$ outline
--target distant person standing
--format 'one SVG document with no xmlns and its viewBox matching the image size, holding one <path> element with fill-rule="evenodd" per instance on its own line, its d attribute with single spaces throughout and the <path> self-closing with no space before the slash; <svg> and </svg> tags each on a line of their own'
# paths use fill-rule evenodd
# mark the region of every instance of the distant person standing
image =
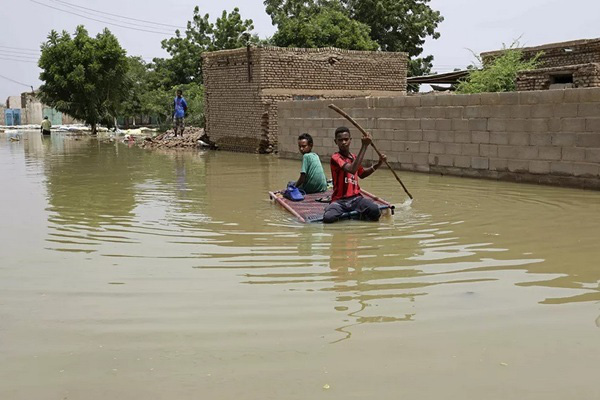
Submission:
<svg viewBox="0 0 600 400">
<path fill-rule="evenodd" d="M 177 137 L 179 131 L 182 138 L 185 127 L 184 121 L 185 113 L 187 110 L 187 104 L 185 100 L 182 95 L 182 90 L 177 90 L 177 95 L 174 100 L 174 136 Z"/>
<path fill-rule="evenodd" d="M 43 135 L 49 135 L 51 134 L 51 130 L 50 130 L 52 125 L 50 120 L 49 120 L 47 116 L 45 116 L 41 124 L 41 128 L 40 128 Z"/>
</svg>

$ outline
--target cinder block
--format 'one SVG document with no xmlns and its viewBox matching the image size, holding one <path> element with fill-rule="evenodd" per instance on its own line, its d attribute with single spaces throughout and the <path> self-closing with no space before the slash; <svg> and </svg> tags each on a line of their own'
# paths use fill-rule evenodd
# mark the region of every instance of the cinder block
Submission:
<svg viewBox="0 0 600 400">
<path fill-rule="evenodd" d="M 446 107 L 445 106 L 445 111 L 444 116 L 447 118 L 455 119 L 462 118 L 463 114 L 463 107 L 450 106 Z"/>
<path fill-rule="evenodd" d="M 396 108 L 405 108 L 407 96 L 397 96 L 393 97 L 393 106 Z"/>
<path fill-rule="evenodd" d="M 421 105 L 421 97 L 424 97 L 420 95 L 413 95 L 411 96 L 407 96 L 405 100 L 405 106 L 408 107 L 420 107 Z"/>
<path fill-rule="evenodd" d="M 579 92 L 579 98 L 580 102 L 584 103 L 585 102 L 599 102 L 600 100 L 600 88 L 578 88 Z"/>
<path fill-rule="evenodd" d="M 561 130 L 568 132 L 580 132 L 585 131 L 586 125 L 586 118 L 562 118 L 561 121 Z"/>
<path fill-rule="evenodd" d="M 487 130 L 495 132 L 502 132 L 507 131 L 508 123 L 509 119 L 499 118 L 489 118 L 487 121 Z M 477 129 L 471 129 L 474 130 L 483 130 L 479 128 Z"/>
<path fill-rule="evenodd" d="M 585 149 L 581 148 L 571 147 L 563 147 L 562 152 L 562 160 L 569 161 L 585 161 Z"/>
<path fill-rule="evenodd" d="M 469 131 L 457 131 L 459 132 L 455 132 L 455 142 L 458 143 L 471 143 L 471 132 Z"/>
<path fill-rule="evenodd" d="M 595 103 L 589 103 L 571 104 L 578 107 L 578 113 L 577 115 L 581 117 L 596 117 L 600 116 L 600 101 L 599 103 L 593 102 Z"/>
<path fill-rule="evenodd" d="M 456 155 L 460 155 L 461 153 L 461 145 L 457 143 L 447 143 L 446 146 L 446 153 L 449 154 Z"/>
<path fill-rule="evenodd" d="M 464 114 L 464 118 L 478 118 L 481 116 L 480 113 L 480 106 L 468 106 L 464 108 L 463 112 Z"/>
<path fill-rule="evenodd" d="M 470 168 L 471 166 L 471 157 L 467 156 L 464 156 L 458 155 L 454 157 L 454 165 L 455 167 L 466 168 Z"/>
<path fill-rule="evenodd" d="M 573 175 L 583 177 L 592 177 L 594 178 L 600 176 L 600 167 L 598 164 L 582 163 L 572 163 L 572 169 Z"/>
<path fill-rule="evenodd" d="M 574 146 L 576 142 L 576 134 L 572 133 L 556 132 L 558 133 L 554 133 L 550 134 L 551 140 L 551 144 L 557 146 Z"/>
<path fill-rule="evenodd" d="M 504 145 L 508 144 L 508 133 L 504 132 L 490 132 L 490 144 L 493 144 Z"/>
<path fill-rule="evenodd" d="M 419 141 L 419 152 L 422 153 L 429 153 L 430 145 L 430 143 L 425 141 L 421 141 L 420 143 Z"/>
<path fill-rule="evenodd" d="M 573 164 L 568 162 L 563 162 L 560 161 L 556 162 L 551 162 L 550 168 L 550 172 L 551 174 L 560 175 L 573 175 Z"/>
<path fill-rule="evenodd" d="M 466 96 L 468 96 L 468 104 L 469 106 L 476 105 L 480 105 L 481 103 L 481 94 L 471 94 Z"/>
<path fill-rule="evenodd" d="M 600 135 L 600 118 L 587 118 L 585 119 L 586 123 L 586 127 L 585 130 L 589 132 L 595 132 Z M 596 115 L 600 116 L 600 113 Z"/>
<path fill-rule="evenodd" d="M 483 157 L 498 157 L 498 145 L 480 144 L 479 147 L 479 155 Z"/>
<path fill-rule="evenodd" d="M 563 103 L 559 104 L 553 104 L 554 113 L 553 117 L 558 117 L 562 118 L 567 117 L 578 117 L 578 104 L 574 103 Z"/>
<path fill-rule="evenodd" d="M 506 131 L 513 132 L 528 132 L 532 131 L 532 121 L 534 120 L 528 119 L 509 119 L 508 118 L 507 123 Z"/>
<path fill-rule="evenodd" d="M 448 107 L 452 106 L 452 99 L 453 95 L 447 94 L 444 95 L 442 94 L 436 96 L 437 101 L 435 105 L 441 106 Z"/>
<path fill-rule="evenodd" d="M 475 131 L 471 132 L 471 142 L 474 143 L 489 143 L 490 141 L 490 133 L 486 131 Z"/>
<path fill-rule="evenodd" d="M 375 98 L 375 107 L 384 108 L 390 108 L 395 107 L 394 98 L 392 97 L 379 97 Z"/>
<path fill-rule="evenodd" d="M 475 169 L 482 170 L 487 170 L 489 167 L 489 159 L 485 157 L 471 157 L 471 167 Z"/>
<path fill-rule="evenodd" d="M 469 130 L 469 121 L 471 120 L 465 119 L 460 119 L 456 118 L 458 119 L 452 119 L 452 130 L 457 131 L 465 131 Z"/>
<path fill-rule="evenodd" d="M 384 152 L 388 152 L 392 150 L 392 141 L 390 140 L 378 140 L 376 144 L 377 148 L 381 151 Z"/>
<path fill-rule="evenodd" d="M 557 132 L 561 131 L 561 119 L 559 118 L 551 118 L 547 120 L 548 127 L 548 131 L 551 132 Z"/>
<path fill-rule="evenodd" d="M 429 155 L 425 153 L 417 153 L 413 154 L 413 163 L 418 165 L 421 166 L 426 166 L 428 167 L 429 163 Z M 427 172 L 428 168 L 425 170 L 422 172 Z"/>
<path fill-rule="evenodd" d="M 407 130 L 408 136 L 408 140 L 411 141 L 422 141 L 423 139 L 423 134 L 421 130 L 409 130 L 408 132 Z"/>
<path fill-rule="evenodd" d="M 550 171 L 550 162 L 548 161 L 543 161 L 533 160 L 529 162 L 529 172 L 533 174 L 548 174 Z"/>
<path fill-rule="evenodd" d="M 515 106 L 511 106 L 511 117 L 514 118 L 530 118 L 532 115 L 532 109 L 536 106 L 528 105 L 513 105 Z"/>
<path fill-rule="evenodd" d="M 449 119 L 436 119 L 435 122 L 435 129 L 439 131 L 448 131 L 452 130 L 452 121 Z"/>
<path fill-rule="evenodd" d="M 439 134 L 437 131 L 433 130 L 423 130 L 423 140 L 430 142 L 438 142 L 439 138 Z"/>
<path fill-rule="evenodd" d="M 409 153 L 399 153 L 395 155 L 396 162 L 403 164 L 409 164 L 413 163 L 413 155 Z"/>
<path fill-rule="evenodd" d="M 488 119 L 482 118 L 478 118 L 476 119 L 469 119 L 468 122 L 468 130 L 475 131 L 484 131 L 488 130 Z M 500 129 L 503 130 L 505 129 Z"/>
<path fill-rule="evenodd" d="M 406 119 L 405 120 L 405 125 L 407 130 L 418 130 L 422 129 L 421 126 L 421 121 L 420 119 L 408 118 Z"/>
<path fill-rule="evenodd" d="M 498 146 L 497 147 L 498 157 L 507 159 L 510 158 L 516 158 L 516 150 L 515 146 L 512 146 L 500 145 Z"/>
<path fill-rule="evenodd" d="M 586 162 L 596 163 L 600 163 L 600 149 L 586 149 L 585 152 L 585 158 Z"/>
<path fill-rule="evenodd" d="M 562 157 L 562 148 L 558 146 L 542 146 L 538 147 L 538 158 L 541 160 L 560 160 Z"/>
<path fill-rule="evenodd" d="M 515 105 L 519 104 L 519 97 L 518 92 L 499 92 L 498 95 L 498 103 L 496 104 L 505 105 Z"/>
<path fill-rule="evenodd" d="M 514 172 L 521 173 L 528 172 L 529 168 L 529 161 L 525 160 L 517 160 L 509 159 L 507 165 L 507 167 L 510 172 Z"/>
<path fill-rule="evenodd" d="M 536 146 L 517 146 L 516 149 L 515 155 L 512 157 L 517 159 L 526 160 L 535 160 L 538 156 L 538 147 Z"/>
<path fill-rule="evenodd" d="M 522 132 L 510 132 L 512 133 L 508 133 L 508 144 L 511 145 L 517 145 L 528 146 L 530 143 L 530 136 L 528 133 Z"/>
<path fill-rule="evenodd" d="M 456 106 L 465 106 L 470 105 L 470 95 L 463 94 L 459 94 L 457 95 L 450 96 L 451 101 L 451 105 Z"/>
<path fill-rule="evenodd" d="M 496 92 L 491 92 L 493 93 L 481 93 L 480 96 L 481 101 L 480 99 L 482 105 L 495 105 L 499 104 L 499 100 L 500 94 Z"/>
<path fill-rule="evenodd" d="M 489 170 L 496 171 L 507 171 L 508 169 L 508 161 L 507 159 L 495 158 L 489 158 Z"/>
<path fill-rule="evenodd" d="M 451 131 L 440 131 L 438 137 L 440 142 L 449 143 L 455 142 L 454 141 L 454 139 L 455 133 Z"/>
<path fill-rule="evenodd" d="M 539 97 L 539 103 L 555 103 L 553 104 L 563 103 L 564 99 L 564 90 L 547 90 L 543 91 L 538 91 L 534 93 Z"/>
<path fill-rule="evenodd" d="M 432 107 L 438 105 L 437 100 L 438 95 L 422 95 L 421 98 L 421 107 Z"/>
<path fill-rule="evenodd" d="M 576 135 L 576 144 L 578 147 L 595 148 L 600 148 L 600 132 L 596 133 L 582 133 Z"/>
<path fill-rule="evenodd" d="M 416 113 L 416 109 L 413 107 L 404 107 L 397 109 L 394 113 L 396 118 L 415 118 Z"/>
<path fill-rule="evenodd" d="M 519 104 L 529 105 L 533 105 L 540 104 L 541 102 L 541 98 L 539 94 L 541 92 L 531 91 L 526 91 L 522 92 L 518 92 L 519 94 Z"/>
<path fill-rule="evenodd" d="M 420 120 L 420 123 L 421 129 L 426 130 L 435 130 L 435 125 L 436 121 L 437 120 L 428 118 L 424 118 Z"/>
<path fill-rule="evenodd" d="M 461 155 L 478 156 L 479 154 L 479 144 L 461 144 Z"/>
<path fill-rule="evenodd" d="M 405 152 L 406 150 L 406 143 L 408 142 L 402 141 L 392 141 L 392 151 L 395 152 Z"/>
<path fill-rule="evenodd" d="M 445 145 L 444 143 L 431 142 L 429 147 L 431 153 L 440 154 L 446 154 L 446 150 Z"/>
<path fill-rule="evenodd" d="M 529 140 L 531 145 L 536 146 L 547 146 L 552 144 L 551 139 L 551 135 L 548 133 L 533 133 L 529 135 Z"/>
</svg>

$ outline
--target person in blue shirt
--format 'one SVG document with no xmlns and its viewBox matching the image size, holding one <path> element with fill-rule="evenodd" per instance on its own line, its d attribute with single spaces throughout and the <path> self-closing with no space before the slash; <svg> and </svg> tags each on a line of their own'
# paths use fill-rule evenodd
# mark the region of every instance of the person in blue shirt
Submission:
<svg viewBox="0 0 600 400">
<path fill-rule="evenodd" d="M 187 103 L 182 95 L 182 90 L 177 90 L 177 95 L 174 100 L 174 113 L 173 117 L 174 121 L 174 136 L 177 137 L 179 130 L 182 138 L 185 127 L 184 121 L 185 113 L 187 110 Z"/>
</svg>

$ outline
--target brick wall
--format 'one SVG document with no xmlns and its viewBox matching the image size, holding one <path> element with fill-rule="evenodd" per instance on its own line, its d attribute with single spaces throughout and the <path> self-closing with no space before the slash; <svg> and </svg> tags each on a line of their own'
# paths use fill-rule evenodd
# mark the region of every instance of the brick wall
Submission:
<svg viewBox="0 0 600 400">
<path fill-rule="evenodd" d="M 586 39 L 580 40 L 548 44 L 539 46 L 522 48 L 523 53 L 525 58 L 531 58 L 540 52 L 544 53 L 539 59 L 540 64 L 539 68 L 547 68 L 563 66 L 570 66 L 578 64 L 600 63 L 600 39 Z M 495 57 L 502 54 L 502 49 L 498 51 L 486 52 L 480 54 L 484 64 Z"/>
<path fill-rule="evenodd" d="M 600 189 L 600 88 L 543 91 L 457 95 L 415 96 L 348 99 L 334 101 L 374 135 L 378 148 L 388 156 L 388 160 L 395 168 L 416 171 L 508 180 L 532 182 Z M 296 137 L 303 132 L 309 132 L 315 139 L 315 151 L 326 161 L 337 148 L 333 142 L 333 132 L 338 125 L 351 126 L 348 122 L 327 107 L 330 101 L 307 101 L 285 102 L 279 104 L 279 153 L 281 157 L 299 158 Z M 355 138 L 354 150 L 358 150 L 360 133 L 355 129 L 351 129 Z M 373 151 L 367 151 L 367 158 L 377 157 Z"/>
<path fill-rule="evenodd" d="M 406 53 L 392 53 L 353 51 L 330 48 L 308 49 L 266 47 L 250 49 L 251 82 L 248 78 L 248 61 L 247 48 L 203 54 L 203 71 L 206 88 L 205 107 L 207 133 L 220 148 L 228 150 L 269 152 L 277 147 L 278 138 L 277 107 L 278 101 L 306 98 L 314 99 L 363 97 L 369 95 L 404 95 L 406 91 L 407 57 Z"/>
<path fill-rule="evenodd" d="M 548 90 L 554 82 L 553 77 L 557 75 L 571 74 L 573 80 L 572 87 L 576 88 L 583 87 L 600 87 L 600 64 L 596 63 L 584 64 L 569 66 L 546 68 L 524 71 L 518 73 L 516 84 L 517 91 L 540 90 Z"/>
</svg>

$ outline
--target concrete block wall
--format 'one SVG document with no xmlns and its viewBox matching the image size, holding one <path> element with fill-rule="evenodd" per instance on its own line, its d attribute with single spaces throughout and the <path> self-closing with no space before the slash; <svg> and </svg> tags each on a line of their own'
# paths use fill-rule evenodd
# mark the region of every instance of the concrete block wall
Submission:
<svg viewBox="0 0 600 400">
<path fill-rule="evenodd" d="M 600 88 L 463 95 L 450 95 L 359 98 L 333 101 L 347 112 L 372 133 L 380 150 L 385 153 L 394 168 L 415 171 L 590 188 L 600 189 Z M 330 100 L 279 102 L 279 153 L 281 157 L 299 158 L 296 137 L 303 132 L 309 132 L 315 139 L 315 150 L 325 162 L 337 149 L 333 141 L 333 132 L 337 126 L 349 126 L 355 139 L 353 152 L 358 150 L 360 133 L 327 106 Z M 378 157 L 373 151 L 367 151 L 367 164 Z"/>
</svg>

